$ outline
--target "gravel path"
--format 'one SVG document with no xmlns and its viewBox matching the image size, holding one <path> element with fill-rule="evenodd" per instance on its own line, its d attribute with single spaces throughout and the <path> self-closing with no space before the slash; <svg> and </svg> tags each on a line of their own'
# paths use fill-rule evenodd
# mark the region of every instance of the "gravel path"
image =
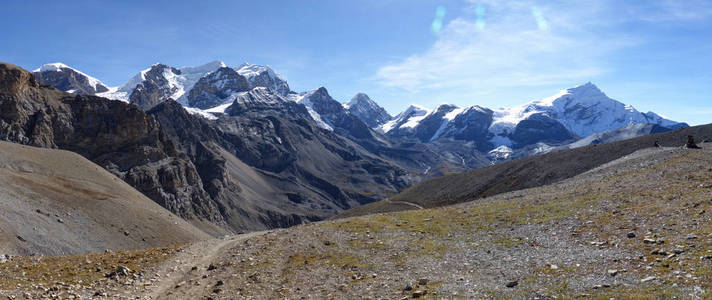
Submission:
<svg viewBox="0 0 712 300">
<path fill-rule="evenodd" d="M 150 299 L 174 299 L 178 297 L 182 299 L 189 299 L 193 297 L 200 296 L 190 292 L 190 290 L 183 289 L 178 293 L 170 292 L 177 287 L 185 285 L 185 281 L 189 279 L 195 273 L 207 272 L 207 268 L 227 249 L 235 247 L 239 242 L 268 233 L 270 231 L 261 231 L 227 237 L 222 239 L 214 239 L 194 244 L 186 248 L 169 261 L 171 262 L 163 265 L 161 269 L 155 273 L 155 277 L 161 278 L 160 283 L 149 289 L 146 296 Z"/>
</svg>

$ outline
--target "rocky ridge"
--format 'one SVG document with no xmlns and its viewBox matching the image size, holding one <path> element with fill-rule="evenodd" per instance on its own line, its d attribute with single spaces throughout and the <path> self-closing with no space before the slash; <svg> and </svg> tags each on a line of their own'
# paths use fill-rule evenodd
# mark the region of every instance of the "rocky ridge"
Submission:
<svg viewBox="0 0 712 300">
<path fill-rule="evenodd" d="M 190 221 L 205 231 L 213 233 L 288 226 L 321 219 L 353 206 L 376 200 L 388 193 L 395 193 L 416 179 L 403 170 L 370 154 L 357 145 L 335 134 L 318 129 L 302 106 L 280 99 L 277 108 L 264 112 L 265 106 L 245 106 L 244 98 L 235 99 L 235 107 L 217 121 L 209 120 L 190 114 L 174 101 L 161 101 L 146 113 L 136 106 L 88 95 L 71 95 L 39 85 L 30 74 L 14 66 L 3 64 L 0 96 L 2 140 L 43 147 L 64 149 L 77 152 L 110 171 L 162 206 Z M 176 70 L 158 65 L 144 75 L 149 79 L 165 72 L 177 74 Z M 353 177 L 336 181 L 325 178 L 336 178 L 344 170 L 352 170 Z M 244 96 L 263 99 L 265 89 L 258 88 Z M 174 91 L 153 89 L 157 93 L 169 93 Z"/>
</svg>

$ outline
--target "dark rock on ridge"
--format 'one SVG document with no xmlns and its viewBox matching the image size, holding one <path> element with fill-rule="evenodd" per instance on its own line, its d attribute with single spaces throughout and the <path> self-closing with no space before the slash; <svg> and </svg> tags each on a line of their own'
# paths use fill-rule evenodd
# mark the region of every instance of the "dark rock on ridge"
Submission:
<svg viewBox="0 0 712 300">
<path fill-rule="evenodd" d="M 36 79 L 39 83 L 52 86 L 62 91 L 73 91 L 74 93 L 92 95 L 98 93 L 107 92 L 109 89 L 104 85 L 100 83 L 92 84 L 87 76 L 80 73 L 71 68 L 66 67 L 62 67 L 57 70 L 38 71 L 33 73 Z"/>
<path fill-rule="evenodd" d="M 250 85 L 245 77 L 237 73 L 234 69 L 226 67 L 222 67 L 217 70 L 200 79 L 190 91 L 187 97 L 189 107 L 195 107 L 203 109 L 208 109 L 223 104 L 229 96 L 235 93 L 250 90 Z"/>
<path fill-rule="evenodd" d="M 175 68 L 161 64 L 157 64 L 152 66 L 149 70 L 144 73 L 145 80 L 136 86 L 129 96 L 130 103 L 135 104 L 143 110 L 148 110 L 160 103 L 171 98 L 172 95 L 177 92 L 177 88 L 171 86 L 164 75 L 164 73 L 172 73 L 176 75 L 180 75 L 181 71 Z"/>
<path fill-rule="evenodd" d="M 357 93 L 346 105 L 347 109 L 349 113 L 357 117 L 371 128 L 375 128 L 385 123 L 393 118 L 387 111 L 372 100 L 365 93 Z"/>
<path fill-rule="evenodd" d="M 113 173 L 159 204 L 210 233 L 260 229 L 289 226 L 322 219 L 357 205 L 374 201 L 396 192 L 414 182 L 414 177 L 404 170 L 375 156 L 351 141 L 319 127 L 309 118 L 305 107 L 274 95 L 264 88 L 257 88 L 236 99 L 227 114 L 214 121 L 191 115 L 176 102 L 161 100 L 146 112 L 133 105 L 93 96 L 67 94 L 38 84 L 31 74 L 11 65 L 1 64 L 0 73 L 0 139 L 43 147 L 65 149 L 79 153 Z"/>
<path fill-rule="evenodd" d="M 555 144 L 573 140 L 577 137 L 568 130 L 559 122 L 542 113 L 532 114 L 532 115 L 518 123 L 513 132 L 510 138 L 519 146 L 531 145 L 540 142 Z"/>
<path fill-rule="evenodd" d="M 40 87 L 31 75 L 25 71 L 7 64 L 0 64 L 0 139 L 39 147 L 56 148 L 76 152 L 108 170 L 165 208 L 188 220 L 196 218 L 220 225 L 224 222 L 216 207 L 204 200 L 209 196 L 203 189 L 197 170 L 185 154 L 178 151 L 175 144 L 167 138 L 155 118 L 147 115 L 135 106 L 94 96 L 66 94 L 51 88 Z"/>
</svg>

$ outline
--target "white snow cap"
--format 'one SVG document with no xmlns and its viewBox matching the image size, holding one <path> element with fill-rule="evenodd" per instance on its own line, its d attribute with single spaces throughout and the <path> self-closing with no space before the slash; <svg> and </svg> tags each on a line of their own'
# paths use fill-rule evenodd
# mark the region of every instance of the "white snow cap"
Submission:
<svg viewBox="0 0 712 300">
<path fill-rule="evenodd" d="M 519 123 L 535 114 L 544 114 L 559 122 L 569 130 L 580 137 L 585 137 L 593 134 L 623 127 L 629 124 L 655 124 L 671 128 L 679 123 L 664 118 L 654 113 L 641 113 L 631 106 L 610 98 L 591 82 L 586 83 L 563 90 L 552 96 L 530 102 L 522 105 L 492 110 L 493 119 L 488 131 L 494 135 L 490 140 L 496 147 L 501 146 L 511 147 L 513 143 L 508 137 L 514 130 Z M 382 132 L 388 132 L 397 128 L 408 129 L 417 127 L 423 119 L 437 112 L 447 105 L 455 108 L 443 115 L 441 126 L 431 140 L 437 139 L 447 127 L 449 122 L 453 121 L 456 117 L 474 110 L 485 113 L 486 109 L 476 105 L 463 108 L 441 103 L 436 109 L 431 111 L 413 104 L 393 119 L 380 127 Z"/>
<path fill-rule="evenodd" d="M 176 92 L 170 97 L 185 105 L 185 96 L 199 79 L 213 72 L 222 67 L 227 67 L 224 62 L 216 60 L 199 66 L 191 67 L 185 67 L 177 68 L 181 74 L 175 74 L 169 65 L 163 71 L 163 76 L 168 82 L 171 88 L 175 88 Z M 109 92 L 98 94 L 100 96 L 121 101 L 128 102 L 130 95 L 137 86 L 146 80 L 146 73 L 161 63 L 155 63 L 150 67 L 140 72 L 127 81 L 124 85 L 117 87 L 109 88 Z"/>
<path fill-rule="evenodd" d="M 257 65 L 249 63 L 250 62 L 245 62 L 234 69 L 239 73 L 239 74 L 248 78 L 260 75 L 261 73 L 266 72 L 268 73 L 270 77 L 278 79 L 284 81 L 284 79 L 278 74 L 269 66 L 265 65 Z"/>
<path fill-rule="evenodd" d="M 43 64 L 40 68 L 34 70 L 33 72 L 62 72 L 64 68 L 71 70 L 87 78 L 88 84 L 96 90 L 98 85 L 101 85 L 105 87 L 107 86 L 101 82 L 101 81 L 82 72 L 65 64 L 60 62 L 55 63 Z"/>
<path fill-rule="evenodd" d="M 333 131 L 333 127 L 322 118 L 320 114 L 313 109 L 313 104 L 309 98 L 324 87 L 319 88 L 315 89 L 305 93 L 297 94 L 299 95 L 293 94 L 288 95 L 287 99 L 294 102 L 304 105 L 312 118 L 317 124 L 320 127 L 328 130 Z"/>
</svg>

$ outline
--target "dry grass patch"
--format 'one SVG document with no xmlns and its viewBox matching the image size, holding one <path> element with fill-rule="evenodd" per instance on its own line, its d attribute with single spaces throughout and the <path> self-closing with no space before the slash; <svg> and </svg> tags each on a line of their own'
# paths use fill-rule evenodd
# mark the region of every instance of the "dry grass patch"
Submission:
<svg viewBox="0 0 712 300">
<path fill-rule="evenodd" d="M 0 264 L 0 289 L 11 289 L 20 286 L 27 288 L 31 285 L 43 285 L 47 287 L 56 284 L 70 284 L 87 285 L 98 280 L 106 279 L 105 274 L 116 271 L 118 266 L 125 266 L 139 275 L 145 268 L 159 264 L 164 261 L 178 251 L 178 247 L 167 248 L 127 251 L 120 251 L 98 254 L 55 256 L 45 257 L 41 256 L 23 257 L 17 257 L 8 262 Z"/>
</svg>

